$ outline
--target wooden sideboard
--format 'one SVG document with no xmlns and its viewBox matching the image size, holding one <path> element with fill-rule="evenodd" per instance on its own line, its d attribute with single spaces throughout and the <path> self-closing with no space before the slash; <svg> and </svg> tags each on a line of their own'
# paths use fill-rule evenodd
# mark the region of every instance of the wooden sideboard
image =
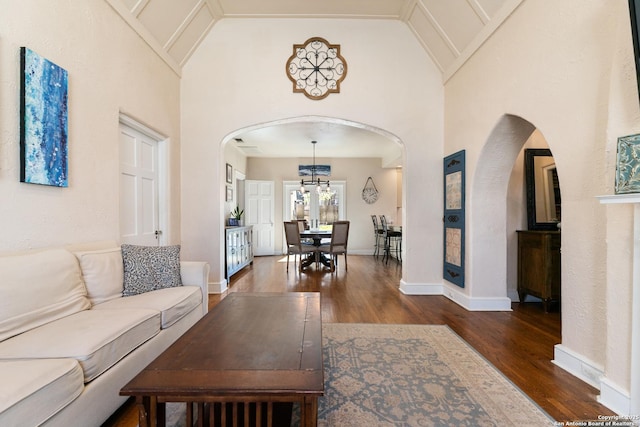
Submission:
<svg viewBox="0 0 640 427">
<path fill-rule="evenodd" d="M 226 227 L 226 275 L 227 281 L 234 274 L 243 268 L 253 263 L 252 236 L 252 226 L 244 226 L 242 227 Z"/>
<path fill-rule="evenodd" d="M 526 296 L 531 295 L 542 299 L 544 310 L 548 311 L 550 302 L 560 300 L 561 292 L 561 257 L 560 253 L 561 243 L 561 231 L 517 231 L 518 239 L 518 282 L 517 286 L 520 302 L 524 302 Z"/>
</svg>

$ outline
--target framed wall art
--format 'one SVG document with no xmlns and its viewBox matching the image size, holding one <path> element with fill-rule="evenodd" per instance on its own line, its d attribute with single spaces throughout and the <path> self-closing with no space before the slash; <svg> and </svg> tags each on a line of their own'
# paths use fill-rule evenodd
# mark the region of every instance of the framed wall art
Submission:
<svg viewBox="0 0 640 427">
<path fill-rule="evenodd" d="M 293 84 L 293 93 L 303 93 L 308 99 L 319 100 L 326 98 L 330 93 L 340 93 L 340 85 L 347 73 L 347 61 L 341 56 L 339 44 L 331 44 L 322 37 L 313 37 L 300 44 L 293 44 L 293 54 L 288 58 L 286 65 L 287 76 Z"/>
<path fill-rule="evenodd" d="M 61 187 L 68 187 L 68 75 L 67 71 L 25 47 L 21 47 L 20 52 L 21 71 L 20 106 L 20 182 Z"/>
<path fill-rule="evenodd" d="M 231 186 L 227 184 L 226 189 L 226 195 L 225 200 L 226 202 L 230 202 L 233 201 L 233 190 Z"/>
<path fill-rule="evenodd" d="M 640 135 L 631 135 L 618 138 L 617 145 L 615 185 L 615 194 L 640 193 Z"/>
<path fill-rule="evenodd" d="M 463 150 L 444 158 L 444 184 L 443 245 L 444 249 L 443 274 L 444 279 L 464 289 L 465 283 L 465 151 Z"/>
<path fill-rule="evenodd" d="M 233 168 L 231 164 L 227 163 L 226 166 L 226 182 L 231 184 L 233 181 Z"/>
<path fill-rule="evenodd" d="M 298 165 L 298 176 L 331 176 L 331 165 Z"/>
</svg>

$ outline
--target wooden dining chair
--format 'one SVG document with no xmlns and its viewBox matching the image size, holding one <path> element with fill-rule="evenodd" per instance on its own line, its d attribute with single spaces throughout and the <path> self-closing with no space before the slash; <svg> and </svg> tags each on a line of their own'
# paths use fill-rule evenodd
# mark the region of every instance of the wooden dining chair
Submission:
<svg viewBox="0 0 640 427">
<path fill-rule="evenodd" d="M 284 222 L 285 235 L 287 243 L 287 271 L 288 273 L 289 261 L 289 256 L 293 254 L 294 260 L 294 269 L 296 266 L 296 258 L 300 256 L 300 263 L 297 271 L 302 271 L 302 255 L 305 254 L 315 256 L 317 252 L 317 247 L 310 245 L 304 245 L 301 243 L 299 227 L 297 221 L 292 221 L 290 222 Z"/>
<path fill-rule="evenodd" d="M 339 254 L 344 254 L 345 268 L 345 272 L 347 269 L 347 249 L 350 221 L 337 221 L 333 223 L 331 240 L 329 244 L 323 244 L 318 247 L 318 252 L 329 254 L 331 272 L 336 271 L 337 259 Z"/>
</svg>

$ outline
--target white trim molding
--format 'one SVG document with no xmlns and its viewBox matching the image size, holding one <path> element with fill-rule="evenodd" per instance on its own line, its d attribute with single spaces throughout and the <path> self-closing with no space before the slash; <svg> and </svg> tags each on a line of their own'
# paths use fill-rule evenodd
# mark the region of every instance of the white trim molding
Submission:
<svg viewBox="0 0 640 427">
<path fill-rule="evenodd" d="M 604 376 L 603 368 L 591 361 L 586 359 L 581 355 L 573 351 L 561 344 L 557 344 L 554 348 L 554 358 L 552 361 L 555 365 L 561 368 L 590 385 L 600 390 L 602 379 Z"/>
<path fill-rule="evenodd" d="M 469 311 L 511 311 L 511 299 L 506 297 L 471 297 L 457 290 L 452 287 L 446 286 L 441 283 L 408 283 L 401 279 L 400 290 L 403 294 L 410 295 L 441 295 L 446 297 Z"/>
<path fill-rule="evenodd" d="M 443 287 L 441 283 L 408 283 L 401 279 L 399 289 L 403 294 L 408 295 L 443 295 Z"/>
<path fill-rule="evenodd" d="M 226 279 L 224 279 L 220 282 L 209 282 L 208 285 L 208 293 L 211 294 L 221 294 L 225 292 L 228 288 L 227 284 L 228 284 Z"/>
<path fill-rule="evenodd" d="M 602 378 L 600 382 L 601 385 L 600 390 L 600 394 L 597 398 L 598 402 L 612 410 L 618 414 L 627 414 L 631 415 L 630 410 L 630 395 L 628 391 L 624 390 L 606 378 Z"/>
</svg>

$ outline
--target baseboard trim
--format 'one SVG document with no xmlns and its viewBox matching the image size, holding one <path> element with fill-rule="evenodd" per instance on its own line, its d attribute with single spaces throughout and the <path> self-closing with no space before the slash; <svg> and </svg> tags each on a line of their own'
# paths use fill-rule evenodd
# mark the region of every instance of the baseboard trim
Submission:
<svg viewBox="0 0 640 427">
<path fill-rule="evenodd" d="M 631 405 L 630 395 L 628 391 L 623 390 L 617 385 L 606 378 L 602 378 L 600 382 L 600 394 L 597 398 L 598 402 L 620 415 L 630 415 Z"/>
<path fill-rule="evenodd" d="M 220 294 L 226 291 L 227 289 L 227 282 L 228 281 L 224 280 L 221 282 L 211 283 L 208 283 L 208 293 L 211 294 Z"/>
<path fill-rule="evenodd" d="M 506 297 L 470 297 L 463 293 L 452 287 L 445 287 L 445 296 L 465 308 L 470 311 L 511 311 L 511 299 Z"/>
<path fill-rule="evenodd" d="M 600 390 L 600 394 L 597 398 L 597 401 L 619 415 L 629 415 L 631 408 L 631 401 L 629 392 L 623 389 L 605 377 L 603 368 L 562 345 L 563 344 L 559 344 L 554 347 L 554 358 L 553 363 L 588 384 Z"/>
<path fill-rule="evenodd" d="M 579 354 L 569 349 L 565 346 L 561 344 L 554 345 L 554 358 L 551 362 L 559 367 L 592 386 L 600 390 L 601 390 L 601 385 L 604 374 L 603 368 L 591 361 L 586 359 Z"/>
<path fill-rule="evenodd" d="M 372 249 L 359 249 L 355 250 L 349 250 L 349 255 L 359 255 L 373 256 L 374 254 L 374 250 Z"/>
<path fill-rule="evenodd" d="M 408 283 L 401 279 L 400 286 L 400 290 L 403 294 L 410 295 L 443 295 L 464 308 L 470 311 L 511 311 L 511 299 L 506 297 L 488 298 L 477 298 L 469 297 L 463 293 L 455 289 L 449 287 L 445 287 L 442 283 Z"/>
<path fill-rule="evenodd" d="M 438 284 L 434 283 L 433 284 L 425 283 L 408 283 L 401 279 L 399 289 L 403 294 L 410 295 L 443 295 L 443 288 L 442 284 Z"/>
</svg>

